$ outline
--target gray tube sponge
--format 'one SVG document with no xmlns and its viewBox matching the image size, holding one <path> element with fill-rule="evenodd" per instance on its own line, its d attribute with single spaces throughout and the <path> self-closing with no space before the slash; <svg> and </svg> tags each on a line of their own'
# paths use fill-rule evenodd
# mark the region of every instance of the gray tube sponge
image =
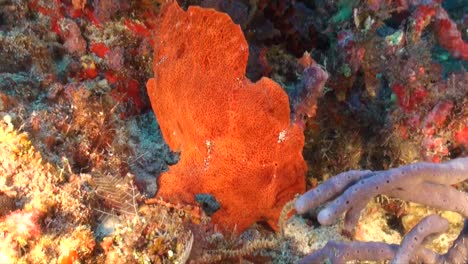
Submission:
<svg viewBox="0 0 468 264">
<path fill-rule="evenodd" d="M 325 182 L 315 189 L 309 191 L 296 200 L 296 211 L 301 214 L 331 199 L 335 199 L 319 212 L 317 219 L 322 225 L 331 225 L 342 213 L 346 213 L 344 231 L 351 233 L 368 201 L 377 195 L 382 194 L 426 205 L 440 209 L 454 211 L 459 213 L 468 219 L 468 194 L 455 189 L 451 185 L 468 179 L 468 158 L 459 158 L 440 164 L 421 162 L 383 171 L 372 172 L 368 171 L 351 171 L 342 173 Z"/>
<path fill-rule="evenodd" d="M 422 247 L 422 243 L 432 234 L 443 232 L 448 226 L 448 221 L 437 215 L 430 215 L 424 219 L 419 223 L 405 236 L 401 245 L 393 244 L 388 244 L 381 242 L 363 242 L 359 241 L 347 242 L 330 241 L 322 248 L 305 257 L 299 262 L 300 264 L 331 263 L 335 264 L 346 263 L 349 261 L 379 261 L 392 260 L 392 263 L 402 264 L 413 263 L 431 263 L 435 264 L 452 263 L 468 263 L 468 220 L 465 220 L 464 228 L 452 246 L 446 254 L 441 255 Z"/>
<path fill-rule="evenodd" d="M 419 249 L 427 237 L 433 234 L 439 234 L 445 232 L 449 227 L 449 223 L 446 219 L 441 217 L 437 215 L 429 215 L 421 220 L 416 226 L 412 228 L 404 238 L 394 257 L 390 263 L 393 264 L 409 263 L 409 262 Z"/>
<path fill-rule="evenodd" d="M 393 263 L 407 263 L 411 260 L 427 263 L 468 263 L 468 219 L 468 194 L 451 187 L 454 184 L 468 180 L 468 156 L 451 160 L 442 164 L 420 162 L 384 171 L 350 171 L 339 174 L 325 182 L 316 188 L 307 192 L 296 200 L 295 206 L 298 213 L 302 214 L 324 203 L 332 201 L 320 211 L 316 219 L 323 225 L 330 225 L 344 213 L 345 214 L 343 231 L 348 234 L 352 233 L 359 219 L 361 212 L 372 198 L 379 194 L 383 194 L 397 198 L 422 204 L 440 209 L 458 212 L 465 218 L 464 228 L 450 250 L 444 255 L 440 255 L 422 247 L 422 243 L 429 235 L 444 232 L 448 225 L 447 220 L 435 215 L 426 217 L 409 232 L 404 239 L 401 246 L 375 242 L 340 242 L 330 241 L 323 249 L 319 250 L 304 258 L 300 263 L 321 263 L 328 258 L 333 263 L 344 263 L 350 260 L 388 260 L 394 258 Z"/>
<path fill-rule="evenodd" d="M 468 263 L 468 219 L 465 219 L 464 226 L 460 234 L 454 242 L 453 245 L 444 256 L 445 262 L 448 263 Z"/>
</svg>

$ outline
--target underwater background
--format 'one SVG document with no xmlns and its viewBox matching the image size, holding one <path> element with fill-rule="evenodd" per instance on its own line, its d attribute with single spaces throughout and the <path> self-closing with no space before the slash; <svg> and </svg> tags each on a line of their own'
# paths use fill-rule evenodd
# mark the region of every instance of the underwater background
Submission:
<svg viewBox="0 0 468 264">
<path fill-rule="evenodd" d="M 434 262 L 468 263 L 468 159 L 468 3 L 463 0 L 340 0 L 336 1 L 262 0 L 133 0 L 0 0 L 0 263 L 342 263 L 346 261 L 383 263 L 393 258 L 393 263 Z M 426 224 L 442 226 L 419 253 L 420 245 L 406 246 L 415 226 Z M 366 187 L 356 190 L 347 201 L 342 195 L 364 182 Z M 325 217 L 329 205 L 342 208 Z M 431 231 L 416 237 L 424 241 Z"/>
</svg>

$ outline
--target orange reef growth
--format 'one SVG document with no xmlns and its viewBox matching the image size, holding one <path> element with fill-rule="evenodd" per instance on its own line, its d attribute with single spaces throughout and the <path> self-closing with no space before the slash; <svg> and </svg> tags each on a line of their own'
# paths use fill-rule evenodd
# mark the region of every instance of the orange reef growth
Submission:
<svg viewBox="0 0 468 264">
<path fill-rule="evenodd" d="M 307 168 L 302 155 L 304 140 L 303 132 L 299 125 L 290 122 L 290 111 L 287 94 L 271 79 L 263 78 L 254 84 L 245 77 L 248 54 L 248 45 L 240 27 L 234 24 L 228 15 L 213 10 L 191 7 L 185 12 L 176 4 L 172 3 L 163 8 L 155 42 L 154 77 L 148 81 L 147 88 L 151 103 L 161 128 L 164 138 L 172 150 L 181 152 L 180 161 L 160 176 L 157 196 L 172 203 L 196 203 L 195 194 L 209 194 L 219 202 L 221 208 L 212 215 L 212 220 L 222 228 L 241 231 L 257 221 L 266 221 L 275 229 L 282 206 L 305 189 L 305 173 Z"/>
</svg>

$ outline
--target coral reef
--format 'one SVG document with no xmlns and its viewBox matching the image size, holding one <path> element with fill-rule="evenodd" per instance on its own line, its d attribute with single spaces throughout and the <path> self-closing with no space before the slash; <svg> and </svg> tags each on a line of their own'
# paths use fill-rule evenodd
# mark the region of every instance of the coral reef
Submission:
<svg viewBox="0 0 468 264">
<path fill-rule="evenodd" d="M 291 202 L 280 208 L 294 194 L 262 189 L 254 179 L 279 181 L 283 187 L 289 177 L 272 177 L 274 162 L 299 169 L 294 175 L 303 177 L 306 163 L 308 168 L 305 179 L 306 188 L 313 188 L 342 171 L 369 169 L 378 175 L 412 163 L 426 161 L 444 164 L 468 155 L 468 81 L 466 52 L 468 27 L 465 2 L 460 0 L 363 1 L 251 0 L 177 0 L 184 10 L 200 10 L 199 6 L 227 13 L 212 24 L 213 10 L 205 20 L 197 18 L 197 28 L 204 33 L 216 33 L 212 39 L 198 33 L 189 40 L 177 32 L 172 43 L 158 43 L 160 32 L 175 31 L 176 23 L 162 25 L 168 8 L 161 8 L 165 0 L 124 1 L 120 0 L 0 0 L 0 263 L 7 263 L 263 263 L 298 263 L 301 258 L 314 252 L 326 258 L 330 250 L 337 254 L 337 261 L 355 256 L 357 249 L 373 246 L 387 250 L 390 258 L 400 250 L 405 258 L 426 257 L 427 261 L 465 263 L 468 224 L 462 215 L 383 195 L 371 198 L 360 213 L 357 224 L 342 232 L 347 219 L 339 218 L 333 225 L 321 226 L 316 218 L 320 208 L 304 215 L 292 214 Z M 163 119 L 174 120 L 193 112 L 206 122 L 219 122 L 219 128 L 231 124 L 231 130 L 243 131 L 224 150 L 212 138 L 197 143 L 201 167 L 185 168 L 192 176 L 214 165 L 220 170 L 212 173 L 213 178 L 234 173 L 231 182 L 221 181 L 220 192 L 233 191 L 245 179 L 251 187 L 235 207 L 243 220 L 252 212 L 242 208 L 259 208 L 264 201 L 256 198 L 257 194 L 271 194 L 267 201 L 278 201 L 269 220 L 275 231 L 256 215 L 249 223 L 259 222 L 236 230 L 215 220 L 225 204 L 219 198 L 223 196 L 191 188 L 199 184 L 213 186 L 216 181 L 208 179 L 206 183 L 182 177 L 190 204 L 153 199 L 159 187 L 157 179 L 173 174 L 167 170 L 182 158 L 180 165 L 185 166 L 184 153 L 194 141 L 186 141 L 179 147 L 165 144 L 169 130 L 164 135 L 152 109 L 165 99 L 157 93 L 150 104 L 145 83 L 150 78 L 174 77 L 177 70 L 153 77 L 155 65 L 168 65 L 176 61 L 154 57 L 153 50 L 177 52 L 183 57 L 194 53 L 209 59 L 186 64 L 168 87 L 177 87 L 172 109 Z M 449 221 L 449 228 L 435 238 L 426 237 L 423 253 L 409 250 L 403 245 L 416 237 L 409 234 L 434 213 Z M 244 111 L 234 125 L 204 109 L 216 109 L 227 106 L 227 102 Z M 200 122 L 192 123 L 189 115 L 184 133 L 191 136 L 206 128 Z M 295 126 L 297 144 L 288 148 L 276 148 L 292 140 L 281 130 Z M 462 194 L 468 190 L 468 180 L 453 185 L 443 184 L 437 188 L 456 188 Z M 281 109 L 281 126 L 271 126 L 265 117 L 277 115 Z M 418 183 L 410 179 L 404 187 L 417 189 L 430 183 L 425 179 Z M 187 88 L 194 79 L 201 82 L 199 92 Z M 244 89 L 236 96 L 227 96 L 233 87 Z M 264 97 L 248 92 L 263 86 Z M 254 163 L 260 172 L 246 171 Z M 185 40 L 185 50 L 178 49 L 181 40 Z M 233 153 L 229 160 L 218 153 Z M 272 106 L 248 109 L 266 103 Z M 257 162 L 265 160 L 265 171 Z M 205 45 L 189 46 L 198 40 Z"/>
<path fill-rule="evenodd" d="M 4 59 L 0 64 L 0 235 L 2 239 L 0 253 L 1 263 L 105 263 L 108 252 L 118 263 L 121 251 L 132 252 L 125 256 L 129 263 L 138 259 L 167 259 L 167 252 L 172 252 L 172 259 L 177 260 L 185 251 L 185 244 L 174 240 L 176 230 L 186 229 L 181 225 L 164 225 L 181 219 L 178 211 L 171 210 L 164 214 L 165 206 L 153 213 L 164 218 L 148 218 L 138 210 L 143 202 L 143 196 L 136 187 L 149 180 L 154 186 L 142 186 L 142 194 L 154 195 L 156 175 L 167 168 L 167 163 L 174 163 L 174 157 L 160 135 L 154 117 L 136 116 L 148 108 L 148 100 L 143 96 L 144 86 L 151 70 L 151 44 L 140 33 L 154 16 L 152 10 L 143 16 L 142 6 L 119 6 L 119 12 L 106 16 L 106 27 L 92 15 L 102 7 L 94 8 L 84 1 L 0 1 L 0 54 Z M 167 239 L 152 253 L 148 247 L 138 247 L 131 243 L 114 240 L 119 232 L 132 241 L 151 241 L 160 236 L 162 230 L 167 231 Z M 138 222 L 141 229 L 130 231 L 124 228 L 129 221 Z M 152 221 L 160 222 L 163 226 L 152 227 L 153 235 L 146 234 Z M 98 232 L 103 223 L 107 224 L 107 232 Z M 144 163 L 155 162 L 153 167 L 145 168 Z M 140 25 L 139 19 L 149 20 L 145 26 Z M 151 9 L 157 11 L 157 6 L 151 5 Z M 101 240 L 108 241 L 104 248 Z M 75 7 L 76 2 L 81 2 L 80 7 Z M 103 4 L 110 1 L 94 1 Z M 20 227 L 21 233 L 15 232 Z"/>
<path fill-rule="evenodd" d="M 85 205 L 92 203 L 93 195 L 85 190 L 84 182 L 77 180 L 64 183 L 63 174 L 50 164 L 43 161 L 41 156 L 33 146 L 26 133 L 17 133 L 8 116 L 4 116 L 0 124 L 0 144 L 1 152 L 0 159 L 1 163 L 0 172 L 2 176 L 0 184 L 0 192 L 14 199 L 21 209 L 11 212 L 0 220 L 0 231 L 3 239 L 0 247 L 1 263 L 15 263 L 22 259 L 22 261 L 42 261 L 47 258 L 41 258 L 42 251 L 46 248 L 58 247 L 61 237 L 53 242 L 49 241 L 47 246 L 42 246 L 35 251 L 35 247 L 48 240 L 56 233 L 76 232 L 74 240 L 78 241 L 79 234 L 87 230 L 86 223 L 92 218 L 92 210 Z M 84 256 L 93 250 L 94 239 L 89 232 L 86 241 L 82 241 L 91 248 L 85 251 L 75 248 L 67 247 L 71 250 L 76 250 L 75 254 Z M 20 254 L 19 248 L 31 248 L 31 254 L 25 257 Z M 58 258 L 61 253 L 52 250 L 47 259 Z M 64 188 L 56 189 L 57 184 L 65 184 Z M 42 224 L 47 225 L 47 230 L 41 230 Z"/>
</svg>

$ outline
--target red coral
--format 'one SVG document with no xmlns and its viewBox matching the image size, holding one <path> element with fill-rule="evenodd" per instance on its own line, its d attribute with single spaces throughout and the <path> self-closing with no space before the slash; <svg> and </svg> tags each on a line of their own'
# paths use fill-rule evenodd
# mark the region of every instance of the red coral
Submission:
<svg viewBox="0 0 468 264">
<path fill-rule="evenodd" d="M 468 60 L 468 43 L 464 42 L 464 41 L 460 32 L 457 28 L 457 25 L 449 17 L 447 13 L 443 8 L 439 8 L 436 16 L 435 25 L 435 30 L 437 38 L 441 46 L 450 51 L 453 56 L 464 60 Z"/>
<path fill-rule="evenodd" d="M 396 84 L 392 85 L 392 90 L 395 94 L 398 100 L 398 103 L 401 108 L 407 113 L 408 113 L 412 112 L 415 107 L 416 107 L 424 101 L 428 94 L 428 92 L 425 88 L 421 87 L 417 87 L 413 92 L 409 91 L 407 87 L 402 85 L 398 83 L 394 83 Z"/>
<path fill-rule="evenodd" d="M 150 30 L 144 24 L 134 20 L 129 19 L 125 19 L 127 20 L 124 20 L 124 24 L 127 28 L 138 36 L 140 36 L 144 38 L 146 38 L 150 36 Z"/>
<path fill-rule="evenodd" d="M 147 86 L 150 99 L 165 139 L 172 149 L 181 151 L 180 161 L 160 177 L 158 195 L 173 203 L 194 203 L 195 194 L 210 194 L 221 204 L 221 208 L 213 215 L 212 220 L 224 228 L 231 229 L 237 226 L 237 231 L 241 231 L 256 221 L 267 221 L 274 228 L 283 205 L 305 189 L 305 177 L 306 165 L 302 156 L 304 137 L 300 127 L 290 123 L 288 97 L 278 84 L 266 77 L 253 84 L 245 75 L 248 53 L 248 46 L 240 28 L 226 14 L 191 6 L 186 13 L 176 4 L 169 4 L 163 10 L 155 45 L 154 70 L 155 77 L 148 81 Z"/>
<path fill-rule="evenodd" d="M 116 88 L 111 91 L 111 94 L 114 99 L 122 104 L 127 107 L 126 113 L 122 113 L 121 116 L 123 118 L 136 114 L 141 113 L 143 109 L 147 107 L 141 96 L 140 88 L 140 84 L 137 80 L 133 79 L 127 80 L 126 77 L 117 74 L 111 71 L 107 71 L 105 74 L 105 78 L 107 79 L 109 83 L 115 85 Z"/>
<path fill-rule="evenodd" d="M 419 40 L 423 30 L 430 24 L 432 18 L 434 21 L 434 31 L 440 45 L 449 51 L 454 57 L 463 59 L 464 60 L 468 60 L 468 43 L 463 40 L 461 32 L 458 30 L 457 25 L 449 16 L 446 10 L 441 5 L 441 1 L 435 0 L 392 0 L 398 7 L 401 10 L 409 10 L 411 6 L 415 10 L 411 13 L 412 21 L 412 38 L 414 42 Z M 373 11 L 383 7 L 382 1 L 367 1 Z"/>
<path fill-rule="evenodd" d="M 105 43 L 94 43 L 90 45 L 90 51 L 96 54 L 98 57 L 103 58 L 106 56 L 106 55 L 110 50 L 106 45 Z"/>
<path fill-rule="evenodd" d="M 454 105 L 451 101 L 441 101 L 431 110 L 425 118 L 423 122 L 422 129 L 422 133 L 426 136 L 432 136 L 435 134 L 436 130 L 440 128 L 444 123 L 450 115 Z"/>
<path fill-rule="evenodd" d="M 468 125 L 465 126 L 465 127 L 455 133 L 455 139 L 458 144 L 463 145 L 467 150 L 468 148 Z"/>
<path fill-rule="evenodd" d="M 422 5 L 416 8 L 412 15 L 413 17 L 413 25 L 412 23 L 413 34 L 412 38 L 414 42 L 418 42 L 420 38 L 423 30 L 428 26 L 431 20 L 436 13 L 436 9 L 432 6 Z"/>
<path fill-rule="evenodd" d="M 80 74 L 79 75 L 80 79 L 93 79 L 97 77 L 98 75 L 98 70 L 96 65 L 93 60 L 89 59 L 91 58 L 83 57 L 81 60 L 81 64 L 82 70 Z"/>
</svg>

